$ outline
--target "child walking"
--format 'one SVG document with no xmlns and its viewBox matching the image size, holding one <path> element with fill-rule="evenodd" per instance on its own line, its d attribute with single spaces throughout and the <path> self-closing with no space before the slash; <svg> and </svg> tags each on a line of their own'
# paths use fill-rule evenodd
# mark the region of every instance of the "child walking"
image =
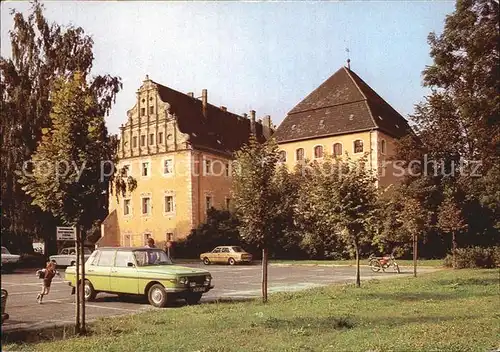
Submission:
<svg viewBox="0 0 500 352">
<path fill-rule="evenodd" d="M 56 264 L 52 262 L 47 262 L 46 268 L 41 270 L 36 271 L 39 278 L 43 279 L 42 291 L 38 294 L 37 298 L 37 302 L 42 305 L 43 296 L 49 294 L 52 281 L 52 280 L 56 275 L 60 276 L 59 272 L 56 269 Z"/>
</svg>

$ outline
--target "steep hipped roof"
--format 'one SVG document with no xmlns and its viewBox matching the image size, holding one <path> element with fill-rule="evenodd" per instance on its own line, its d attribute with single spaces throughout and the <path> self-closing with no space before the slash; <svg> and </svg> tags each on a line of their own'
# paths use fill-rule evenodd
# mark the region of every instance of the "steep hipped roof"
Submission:
<svg viewBox="0 0 500 352">
<path fill-rule="evenodd" d="M 189 135 L 189 141 L 194 147 L 211 149 L 227 153 L 231 153 L 241 148 L 249 140 L 251 132 L 249 119 L 221 109 L 208 103 L 207 113 L 207 117 L 203 116 L 202 102 L 195 98 L 170 88 L 154 82 L 157 86 L 161 100 L 170 104 L 171 113 L 176 115 L 180 131 Z M 259 141 L 264 141 L 262 124 L 256 122 L 255 126 L 256 132 L 256 136 Z"/>
<path fill-rule="evenodd" d="M 339 134 L 343 134 L 372 129 L 378 129 L 394 137 L 399 137 L 408 134 L 411 130 L 406 120 L 357 75 L 347 67 L 342 67 L 290 111 L 273 136 L 281 143 L 289 141 L 314 138 Z"/>
</svg>

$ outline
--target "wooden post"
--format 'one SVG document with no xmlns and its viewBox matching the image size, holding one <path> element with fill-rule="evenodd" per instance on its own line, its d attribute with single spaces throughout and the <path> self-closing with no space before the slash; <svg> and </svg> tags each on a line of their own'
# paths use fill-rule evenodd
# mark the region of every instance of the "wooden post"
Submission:
<svg viewBox="0 0 500 352">
<path fill-rule="evenodd" d="M 76 239 L 75 243 L 76 249 L 76 262 L 75 277 L 76 275 L 75 284 L 75 334 L 80 334 L 80 292 L 79 285 L 80 277 L 79 273 L 80 259 L 80 235 L 77 227 L 76 232 Z"/>
<path fill-rule="evenodd" d="M 356 267 L 356 287 L 360 287 L 360 262 L 359 253 L 359 249 L 357 244 L 355 244 L 355 249 Z"/>
<path fill-rule="evenodd" d="M 413 234 L 413 264 L 414 268 L 413 273 L 414 271 L 414 277 L 417 277 L 417 235 L 415 234 Z"/>
<path fill-rule="evenodd" d="M 84 249 L 85 237 L 85 229 L 80 235 L 81 244 L 80 246 L 81 266 L 81 283 L 82 281 L 81 290 L 81 323 L 80 334 L 86 334 L 86 327 L 85 320 L 86 310 L 85 303 L 86 305 L 85 296 L 85 253 Z"/>
<path fill-rule="evenodd" d="M 263 248 L 262 251 L 262 299 L 263 303 L 267 303 L 267 295 L 268 269 L 268 252 L 267 248 Z"/>
</svg>

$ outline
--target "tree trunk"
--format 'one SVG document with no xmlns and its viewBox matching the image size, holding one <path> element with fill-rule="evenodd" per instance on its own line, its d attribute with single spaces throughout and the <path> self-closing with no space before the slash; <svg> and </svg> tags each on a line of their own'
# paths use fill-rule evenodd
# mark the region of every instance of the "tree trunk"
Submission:
<svg viewBox="0 0 500 352">
<path fill-rule="evenodd" d="M 85 256 L 84 245 L 86 237 L 86 231 L 84 228 L 80 236 L 81 242 L 80 248 L 81 264 L 82 271 L 81 274 L 81 283 L 82 281 L 81 290 L 81 325 L 80 334 L 86 334 L 86 327 L 85 320 L 86 310 L 85 303 L 86 305 L 85 296 Z"/>
<path fill-rule="evenodd" d="M 80 265 L 80 234 L 77 228 L 77 237 L 75 242 L 76 250 L 76 255 L 75 288 L 75 334 L 80 334 L 80 287 L 79 283 L 80 281 L 79 269 Z"/>
<path fill-rule="evenodd" d="M 355 245 L 356 266 L 356 287 L 360 287 L 360 262 L 359 253 L 359 249 L 358 245 Z"/>
<path fill-rule="evenodd" d="M 457 265 L 456 264 L 456 255 L 457 245 L 456 238 L 456 234 L 453 230 L 452 235 L 452 263 L 453 269 L 456 269 Z"/>
<path fill-rule="evenodd" d="M 415 234 L 413 234 L 413 267 L 414 265 L 413 271 L 414 277 L 417 277 L 417 239 L 417 235 Z"/>
<path fill-rule="evenodd" d="M 262 299 L 263 303 L 267 303 L 267 295 L 268 269 L 268 252 L 267 248 L 263 248 L 262 251 Z"/>
</svg>

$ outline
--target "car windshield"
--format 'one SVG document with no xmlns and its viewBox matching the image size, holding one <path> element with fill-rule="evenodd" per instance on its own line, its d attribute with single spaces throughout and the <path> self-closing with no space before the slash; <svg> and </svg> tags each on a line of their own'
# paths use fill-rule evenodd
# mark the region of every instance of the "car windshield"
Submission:
<svg viewBox="0 0 500 352">
<path fill-rule="evenodd" d="M 235 252 L 245 252 L 242 248 L 238 246 L 234 246 L 233 248 L 232 246 L 232 250 Z"/>
<path fill-rule="evenodd" d="M 138 266 L 164 265 L 170 265 L 174 263 L 170 260 L 165 252 L 159 249 L 143 249 L 134 251 L 134 255 Z"/>
<path fill-rule="evenodd" d="M 6 249 L 8 248 L 2 247 L 1 248 L 1 254 L 10 254 L 10 252 Z"/>
</svg>

